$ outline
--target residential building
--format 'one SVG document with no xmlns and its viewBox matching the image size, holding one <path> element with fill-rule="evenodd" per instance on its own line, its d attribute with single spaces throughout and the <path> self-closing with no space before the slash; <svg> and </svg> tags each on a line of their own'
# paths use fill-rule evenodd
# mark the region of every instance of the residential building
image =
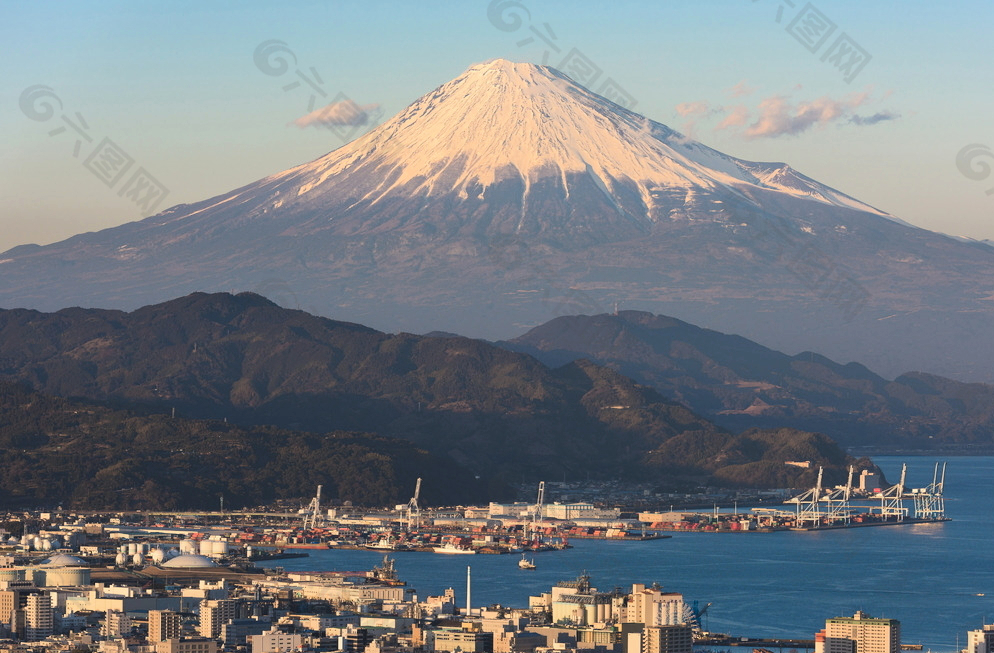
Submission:
<svg viewBox="0 0 994 653">
<path fill-rule="evenodd" d="M 105 617 L 101 629 L 101 633 L 104 637 L 112 639 L 124 637 L 130 633 L 131 627 L 131 621 L 127 614 L 121 611 L 115 610 L 106 610 Z"/>
<path fill-rule="evenodd" d="M 641 639 L 641 653 L 692 653 L 693 648 L 692 627 L 686 623 L 681 625 L 649 626 L 644 627 Z"/>
<path fill-rule="evenodd" d="M 148 613 L 148 635 L 147 640 L 151 643 L 161 642 L 170 639 L 177 639 L 181 637 L 182 633 L 182 622 L 181 615 L 177 612 L 166 610 L 150 610 Z"/>
<path fill-rule="evenodd" d="M 229 599 L 222 599 L 212 600 L 202 600 L 200 605 L 199 626 L 198 632 L 201 636 L 216 639 L 220 637 L 222 626 L 230 620 L 237 617 L 237 601 Z"/>
<path fill-rule="evenodd" d="M 192 638 L 181 638 L 169 639 L 155 643 L 155 653 L 217 653 L 218 649 L 216 640 L 210 638 L 198 637 Z"/>
<path fill-rule="evenodd" d="M 641 623 L 648 627 L 657 627 L 683 624 L 686 620 L 684 615 L 685 609 L 683 597 L 680 593 L 663 592 L 657 584 L 647 588 L 644 584 L 634 584 L 620 621 L 627 623 Z"/>
<path fill-rule="evenodd" d="M 994 625 L 985 625 L 980 629 L 967 632 L 967 645 L 965 653 L 994 653 Z"/>
<path fill-rule="evenodd" d="M 269 630 L 259 635 L 252 635 L 248 637 L 251 653 L 281 653 L 287 651 L 296 651 L 301 649 L 303 643 L 303 639 L 302 635 L 295 633 L 286 633 L 280 631 L 274 627 Z"/>
<path fill-rule="evenodd" d="M 824 648 L 825 653 L 900 653 L 900 622 L 893 619 L 873 618 L 859 610 L 852 618 L 834 618 L 826 621 Z M 852 642 L 851 649 L 845 640 Z"/>
<path fill-rule="evenodd" d="M 460 651 L 464 653 L 493 653 L 493 633 L 479 630 L 441 629 L 433 631 L 434 650 L 451 652 Z"/>
<path fill-rule="evenodd" d="M 48 594 L 39 593 L 27 596 L 24 611 L 25 638 L 29 641 L 39 641 L 52 635 L 54 631 L 54 612 L 52 608 L 51 599 Z"/>
</svg>

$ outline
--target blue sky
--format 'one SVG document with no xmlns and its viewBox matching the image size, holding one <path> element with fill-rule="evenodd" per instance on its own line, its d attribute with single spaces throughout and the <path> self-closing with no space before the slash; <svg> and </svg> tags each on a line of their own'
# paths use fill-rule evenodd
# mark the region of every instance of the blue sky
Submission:
<svg viewBox="0 0 994 653">
<path fill-rule="evenodd" d="M 971 143 L 994 149 L 994 39 L 990 38 L 994 8 L 991 2 L 807 2 L 791 0 L 569 2 L 549 0 L 520 0 L 488 15 L 492 0 L 319 2 L 42 2 L 6 3 L 0 11 L 0 36 L 5 52 L 0 91 L 3 146 L 0 150 L 0 251 L 25 243 L 47 243 L 142 218 L 138 185 L 153 179 L 162 198 L 156 208 L 204 199 L 325 154 L 364 129 L 343 126 L 333 130 L 293 125 L 313 107 L 347 97 L 383 120 L 476 62 L 498 57 L 556 65 L 573 51 L 602 72 L 590 85 L 597 91 L 609 78 L 636 102 L 634 109 L 732 155 L 752 160 L 785 161 L 806 174 L 921 227 L 980 239 L 994 237 L 994 175 L 983 167 L 994 160 L 985 148 L 956 158 Z M 282 75 L 265 75 L 252 59 L 257 46 L 280 39 L 295 59 Z M 867 63 L 845 69 L 847 47 L 870 56 Z M 36 86 L 52 108 L 51 115 L 24 94 Z M 321 97 L 295 74 L 310 75 L 319 74 Z M 101 168 L 103 157 L 122 157 Z"/>
</svg>

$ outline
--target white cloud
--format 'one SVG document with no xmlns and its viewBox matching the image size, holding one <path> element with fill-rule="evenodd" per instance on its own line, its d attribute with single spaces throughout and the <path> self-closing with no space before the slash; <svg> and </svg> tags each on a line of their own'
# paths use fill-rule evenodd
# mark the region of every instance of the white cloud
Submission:
<svg viewBox="0 0 994 653">
<path fill-rule="evenodd" d="M 679 104 L 676 107 L 676 112 L 683 117 L 694 115 L 707 115 L 709 112 L 709 105 L 705 102 L 688 102 Z"/>
<path fill-rule="evenodd" d="M 331 125 L 354 126 L 365 125 L 371 121 L 371 114 L 379 108 L 379 104 L 373 104 L 360 106 L 350 99 L 332 103 L 294 120 L 291 124 L 304 128 L 312 125 L 321 126 Z"/>
<path fill-rule="evenodd" d="M 731 97 L 736 98 L 751 95 L 757 88 L 748 86 L 744 80 L 731 87 L 726 91 Z"/>
<path fill-rule="evenodd" d="M 719 124 L 715 127 L 715 131 L 717 131 L 733 127 L 739 127 L 743 125 L 748 121 L 749 113 L 749 109 L 744 105 L 738 105 L 733 107 Z"/>
<path fill-rule="evenodd" d="M 833 123 L 863 127 L 901 118 L 901 114 L 891 110 L 880 109 L 867 114 L 857 114 L 857 110 L 865 105 L 878 104 L 887 99 L 891 93 L 886 91 L 880 99 L 874 98 L 872 86 L 837 99 L 827 96 L 809 100 L 799 100 L 792 97 L 801 91 L 802 86 L 797 84 L 787 93 L 760 98 L 757 103 L 730 105 L 713 104 L 707 101 L 686 102 L 676 106 L 676 113 L 687 120 L 682 125 L 684 132 L 693 137 L 701 123 L 716 121 L 712 129 L 716 132 L 725 130 L 748 139 L 773 138 L 798 135 Z M 742 81 L 724 91 L 732 97 L 745 97 L 757 90 Z"/>
</svg>

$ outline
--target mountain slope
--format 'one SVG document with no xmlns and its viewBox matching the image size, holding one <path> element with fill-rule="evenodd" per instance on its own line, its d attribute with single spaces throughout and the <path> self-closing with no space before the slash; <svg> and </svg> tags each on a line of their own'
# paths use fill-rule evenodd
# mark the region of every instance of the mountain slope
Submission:
<svg viewBox="0 0 994 653">
<path fill-rule="evenodd" d="M 738 332 L 785 351 L 818 350 L 836 358 L 862 361 L 888 375 L 916 368 L 964 379 L 994 379 L 994 348 L 988 336 L 994 326 L 994 249 L 914 228 L 779 163 L 750 162 L 725 155 L 595 95 L 554 69 L 499 60 L 476 66 L 424 96 L 369 134 L 316 160 L 200 203 L 173 207 L 152 218 L 43 247 L 22 246 L 0 255 L 0 306 L 53 310 L 74 303 L 130 309 L 199 290 L 279 290 L 283 300 L 317 314 L 361 321 L 380 328 L 425 331 L 444 328 L 475 336 L 506 337 L 560 314 L 602 313 L 615 302 Z"/>
<path fill-rule="evenodd" d="M 197 294 L 130 312 L 70 309 L 48 315 L 26 310 L 0 311 L 0 375 L 53 395 L 74 396 L 195 417 L 222 419 L 245 425 L 272 425 L 315 432 L 361 431 L 405 439 L 438 456 L 446 457 L 480 476 L 518 482 L 552 476 L 645 479 L 667 484 L 678 480 L 664 475 L 674 470 L 701 480 L 728 464 L 721 452 L 737 439 L 684 407 L 608 369 L 580 359 L 553 371 L 531 357 L 466 338 L 384 334 L 359 325 L 331 321 L 276 306 L 262 297 L 248 293 L 236 296 Z M 675 438 L 702 442 L 688 451 L 667 450 L 666 443 Z M 761 458 L 769 447 L 751 447 L 739 463 Z M 801 441 L 821 436 L 803 434 Z"/>
<path fill-rule="evenodd" d="M 60 506 L 88 509 L 216 509 L 219 496 L 231 508 L 250 507 L 280 499 L 309 497 L 317 485 L 323 485 L 325 500 L 380 506 L 406 499 L 417 478 L 424 477 L 424 502 L 430 504 L 485 501 L 500 495 L 499 485 L 490 487 L 444 458 L 430 455 L 406 441 L 353 433 L 297 433 L 269 427 L 242 428 L 218 421 L 201 421 L 158 415 L 141 415 L 96 404 L 42 395 L 7 381 L 0 386 L 0 508 Z"/>
<path fill-rule="evenodd" d="M 857 363 L 841 365 L 810 351 L 792 357 L 741 337 L 704 329 L 673 318 L 634 311 L 621 311 L 614 315 L 559 317 L 505 344 L 509 349 L 530 353 L 549 365 L 561 365 L 582 357 L 604 364 L 675 399 L 728 429 L 793 427 L 822 432 L 847 445 L 891 445 L 923 447 L 960 445 L 990 448 L 994 443 L 994 387 L 982 384 L 967 384 L 921 373 L 908 373 L 889 381 Z"/>
</svg>

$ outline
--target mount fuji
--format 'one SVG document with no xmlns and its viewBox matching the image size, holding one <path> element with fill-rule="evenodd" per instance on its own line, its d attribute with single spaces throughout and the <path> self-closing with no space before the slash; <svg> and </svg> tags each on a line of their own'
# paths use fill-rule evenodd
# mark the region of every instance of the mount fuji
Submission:
<svg viewBox="0 0 994 653">
<path fill-rule="evenodd" d="M 994 380 L 994 248 L 919 229 L 779 163 L 750 162 L 724 154 L 596 95 L 553 68 L 496 60 L 477 65 L 422 97 L 374 131 L 320 158 L 199 203 L 175 206 L 153 217 L 46 246 L 24 245 L 0 255 L 0 306 L 52 310 L 75 304 L 127 310 L 197 291 L 256 290 L 292 307 L 389 330 L 425 331 L 442 329 L 479 337 L 508 338 L 559 314 L 604 312 L 615 305 L 671 315 L 715 329 L 737 333 L 781 350 L 815 350 L 840 360 L 857 360 L 888 375 L 921 369 L 965 380 Z"/>
</svg>

